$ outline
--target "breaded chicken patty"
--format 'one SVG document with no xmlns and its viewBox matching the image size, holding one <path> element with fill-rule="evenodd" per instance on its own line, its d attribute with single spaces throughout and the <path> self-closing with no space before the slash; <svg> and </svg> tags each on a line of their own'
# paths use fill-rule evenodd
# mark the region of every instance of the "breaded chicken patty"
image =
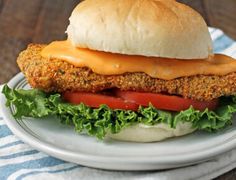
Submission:
<svg viewBox="0 0 236 180">
<path fill-rule="evenodd" d="M 84 67 L 82 68 L 76 67 L 60 59 L 52 58 L 51 59 L 43 58 L 40 54 L 41 51 L 46 45 L 32 44 L 18 56 L 17 62 L 21 70 L 25 75 L 29 83 L 33 88 L 37 88 L 47 92 L 83 91 L 88 92 L 96 92 L 112 88 L 118 88 L 127 91 L 137 91 L 158 93 L 163 92 L 183 96 L 181 97 L 197 100 L 211 100 L 223 96 L 227 96 L 236 94 L 236 73 L 231 73 L 223 76 L 207 75 L 198 75 L 187 77 L 182 77 L 171 80 L 164 80 L 156 78 L 153 78 L 144 73 L 139 72 L 135 73 L 127 73 L 119 75 L 102 75 L 94 73 L 88 68 Z"/>
</svg>

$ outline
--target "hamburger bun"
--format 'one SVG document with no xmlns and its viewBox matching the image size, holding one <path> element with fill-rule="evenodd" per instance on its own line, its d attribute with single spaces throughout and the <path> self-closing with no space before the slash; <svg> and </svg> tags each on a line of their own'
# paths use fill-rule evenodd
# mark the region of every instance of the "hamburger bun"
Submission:
<svg viewBox="0 0 236 180">
<path fill-rule="evenodd" d="M 212 54 L 212 41 L 206 23 L 199 13 L 185 5 L 172 0 L 94 0 L 87 0 L 80 3 L 74 10 L 70 18 L 70 24 L 67 28 L 68 38 L 74 46 L 84 48 L 101 51 L 131 55 L 139 55 L 157 57 L 184 59 L 202 59 L 206 58 Z"/>
<path fill-rule="evenodd" d="M 182 136 L 194 132 L 195 130 L 196 129 L 192 128 L 192 123 L 187 122 L 185 123 L 181 122 L 177 124 L 175 129 L 170 127 L 166 124 L 162 123 L 152 126 L 148 126 L 143 124 L 139 124 L 128 127 L 122 130 L 120 133 L 116 134 L 109 134 L 108 137 L 118 140 L 123 141 L 142 142 L 151 142 L 162 141 L 168 138 Z"/>
</svg>

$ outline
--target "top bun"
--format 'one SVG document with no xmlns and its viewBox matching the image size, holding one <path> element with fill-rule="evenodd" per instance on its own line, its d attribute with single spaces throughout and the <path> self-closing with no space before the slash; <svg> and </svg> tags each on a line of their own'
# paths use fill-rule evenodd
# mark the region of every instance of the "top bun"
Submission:
<svg viewBox="0 0 236 180">
<path fill-rule="evenodd" d="M 201 15 L 191 8 L 185 5 L 172 0 L 85 0 L 78 5 L 74 10 L 70 18 L 70 24 L 67 30 L 68 38 L 75 47 L 88 48 L 94 50 L 131 55 L 139 55 L 157 57 L 184 59 L 202 59 L 206 58 L 212 54 L 212 41 L 206 24 Z"/>
</svg>

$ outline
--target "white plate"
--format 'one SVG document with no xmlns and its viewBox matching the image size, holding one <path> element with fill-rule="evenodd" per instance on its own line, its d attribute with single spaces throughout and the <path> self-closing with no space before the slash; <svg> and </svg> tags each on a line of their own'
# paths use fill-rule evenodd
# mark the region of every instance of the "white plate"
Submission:
<svg viewBox="0 0 236 180">
<path fill-rule="evenodd" d="M 195 132 L 193 134 L 178 138 L 167 140 L 163 142 L 151 143 L 135 143 L 121 142 L 109 140 L 104 142 L 98 141 L 93 137 L 89 137 L 85 135 L 80 135 L 75 133 L 72 127 L 60 124 L 59 120 L 53 117 L 41 119 L 24 118 L 22 121 L 17 121 L 13 118 L 12 113 L 14 110 L 12 106 L 10 109 L 4 106 L 6 100 L 3 95 L 0 95 L 0 103 L 3 115 L 9 128 L 21 139 L 32 146 L 36 149 L 42 151 L 60 159 L 76 163 L 87 166 L 106 169 L 119 170 L 153 170 L 179 167 L 197 163 L 208 160 L 235 147 L 236 147 L 236 124 L 218 133 Z M 21 73 L 12 79 L 9 83 L 10 87 L 28 89 L 29 86 Z"/>
</svg>

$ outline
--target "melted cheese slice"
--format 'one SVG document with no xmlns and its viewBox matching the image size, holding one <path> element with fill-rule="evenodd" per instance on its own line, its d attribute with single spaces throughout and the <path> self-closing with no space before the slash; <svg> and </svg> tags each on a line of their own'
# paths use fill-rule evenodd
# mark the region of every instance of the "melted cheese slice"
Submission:
<svg viewBox="0 0 236 180">
<path fill-rule="evenodd" d="M 236 72 L 236 61 L 232 58 L 228 56 L 217 54 L 209 59 L 199 60 L 181 60 L 164 58 L 156 57 L 150 57 L 130 55 L 123 55 L 91 50 L 87 49 L 77 48 L 72 45 L 69 41 L 55 41 L 45 47 L 41 53 L 42 56 L 46 58 L 55 58 L 63 60 L 77 67 L 86 67 L 90 68 L 94 72 L 98 74 L 107 75 L 115 75 L 122 74 L 128 72 L 143 72 L 154 78 L 158 78 L 166 80 L 174 79 L 179 77 L 197 75 L 201 74 L 204 75 L 225 75 L 232 72 Z"/>
</svg>

